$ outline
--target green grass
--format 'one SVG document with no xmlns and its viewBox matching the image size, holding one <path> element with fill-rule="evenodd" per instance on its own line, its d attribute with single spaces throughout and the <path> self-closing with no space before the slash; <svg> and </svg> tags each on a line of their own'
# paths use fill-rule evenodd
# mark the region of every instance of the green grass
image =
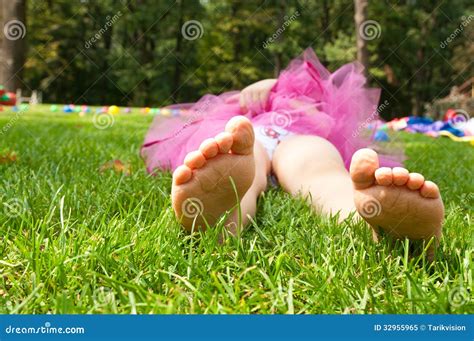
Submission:
<svg viewBox="0 0 474 341">
<path fill-rule="evenodd" d="M 446 205 L 446 220 L 443 239 L 434 264 L 429 265 L 423 257 L 409 258 L 407 244 L 402 242 L 392 249 L 388 243 L 373 244 L 369 229 L 362 222 L 337 224 L 334 220 L 315 215 L 303 201 L 293 199 L 279 189 L 270 189 L 259 202 L 259 213 L 254 224 L 244 232 L 241 239 L 233 238 L 222 245 L 216 242 L 222 226 L 201 235 L 186 235 L 174 219 L 169 198 L 171 174 L 147 175 L 138 151 L 152 117 L 138 114 L 117 116 L 113 126 L 103 130 L 95 128 L 90 115 L 82 118 L 75 114 L 49 113 L 46 107 L 39 107 L 20 115 L 5 111 L 0 113 L 0 152 L 16 151 L 17 162 L 0 164 L 0 236 L 0 313 L 337 313 L 470 313 L 474 311 L 473 290 L 473 180 L 474 148 L 444 139 L 435 140 L 427 137 L 401 134 L 409 158 L 406 164 L 411 170 L 421 172 L 440 185 Z M 131 176 L 111 171 L 99 172 L 101 165 L 115 158 L 131 165 Z"/>
</svg>

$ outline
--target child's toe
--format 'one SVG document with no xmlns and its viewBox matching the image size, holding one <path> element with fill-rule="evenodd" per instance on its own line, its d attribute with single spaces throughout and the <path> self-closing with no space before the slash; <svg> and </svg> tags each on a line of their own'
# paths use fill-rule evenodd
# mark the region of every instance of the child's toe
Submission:
<svg viewBox="0 0 474 341">
<path fill-rule="evenodd" d="M 376 183 L 379 185 L 385 186 L 389 186 L 392 184 L 393 180 L 392 173 L 392 169 L 387 167 L 381 167 L 375 171 L 375 175 Z"/>
<path fill-rule="evenodd" d="M 173 173 L 173 183 L 176 185 L 180 185 L 189 181 L 192 177 L 192 170 L 188 167 L 184 165 L 180 165 L 182 166 L 177 167 Z"/>
<path fill-rule="evenodd" d="M 199 148 L 199 150 L 207 160 L 208 159 L 215 157 L 219 152 L 219 147 L 215 139 L 211 138 L 207 139 L 202 142 Z"/>
<path fill-rule="evenodd" d="M 226 124 L 225 131 L 232 134 L 233 140 L 231 149 L 233 154 L 243 154 L 241 155 L 251 154 L 253 151 L 254 142 L 255 138 L 254 132 L 252 124 L 249 119 L 243 116 L 235 116 Z"/>
<path fill-rule="evenodd" d="M 420 193 L 423 197 L 428 198 L 437 199 L 440 195 L 439 189 L 437 185 L 434 182 L 430 181 L 425 181 L 422 187 L 421 188 Z"/>
<path fill-rule="evenodd" d="M 219 153 L 224 153 L 222 154 L 228 153 L 231 147 L 233 142 L 233 138 L 231 133 L 227 132 L 223 132 L 216 135 L 215 140 L 219 148 Z"/>
<path fill-rule="evenodd" d="M 184 166 L 185 165 L 191 169 L 195 169 L 202 168 L 206 162 L 206 160 L 203 154 L 199 151 L 193 151 L 186 155 L 184 162 Z"/>
<path fill-rule="evenodd" d="M 394 167 L 392 171 L 393 179 L 393 183 L 398 186 L 402 186 L 406 184 L 409 178 L 409 173 L 407 169 L 400 167 Z"/>
<path fill-rule="evenodd" d="M 370 149 L 365 148 L 359 150 L 353 155 L 350 167 L 350 172 L 351 178 L 356 189 L 362 189 L 367 188 L 373 185 L 375 178 L 375 172 L 379 167 L 379 163 L 378 156 L 376 152 Z"/>
<path fill-rule="evenodd" d="M 406 185 L 411 190 L 417 190 L 421 188 L 423 186 L 424 182 L 424 176 L 418 173 L 410 173 L 409 176 L 409 178 Z"/>
</svg>

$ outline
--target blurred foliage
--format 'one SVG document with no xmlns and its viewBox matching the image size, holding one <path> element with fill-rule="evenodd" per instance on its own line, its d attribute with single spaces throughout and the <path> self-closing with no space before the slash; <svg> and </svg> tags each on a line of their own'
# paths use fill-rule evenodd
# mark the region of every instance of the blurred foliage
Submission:
<svg viewBox="0 0 474 341">
<path fill-rule="evenodd" d="M 294 57 L 307 47 L 314 48 L 322 62 L 332 71 L 343 64 L 354 60 L 356 55 L 353 0 L 331 0 L 203 1 L 188 0 L 172 1 L 136 0 L 132 1 L 94 0 L 38 0 L 28 2 L 28 58 L 25 70 L 25 79 L 30 88 L 43 90 L 45 102 L 160 106 L 176 102 L 196 101 L 203 94 L 242 88 L 259 79 L 274 77 Z M 401 1 L 373 1 L 369 4 L 368 19 L 377 21 L 381 27 L 380 37 L 369 41 L 371 85 L 382 88 L 382 99 L 388 99 L 390 105 L 384 117 L 403 116 L 414 112 L 421 113 L 424 104 L 449 93 L 451 87 L 462 83 L 474 75 L 472 63 L 474 20 L 468 22 L 461 32 L 443 48 L 441 44 L 474 14 L 472 0 L 454 0 L 447 2 L 411 0 Z M 190 20 L 197 20 L 203 28 L 202 37 L 192 40 L 183 38 L 182 26 Z M 272 43 L 265 44 L 276 32 L 280 32 Z"/>
</svg>

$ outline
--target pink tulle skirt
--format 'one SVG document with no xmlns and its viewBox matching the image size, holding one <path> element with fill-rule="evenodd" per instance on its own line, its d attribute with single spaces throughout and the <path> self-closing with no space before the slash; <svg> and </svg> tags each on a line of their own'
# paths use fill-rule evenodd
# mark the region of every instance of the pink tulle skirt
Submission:
<svg viewBox="0 0 474 341">
<path fill-rule="evenodd" d="M 196 103 L 174 105 L 169 107 L 172 111 L 178 109 L 186 114 L 170 117 L 156 116 L 146 136 L 141 152 L 150 173 L 156 169 L 173 170 L 182 164 L 187 153 L 197 149 L 203 140 L 214 136 L 223 131 L 229 119 L 237 115 L 243 115 L 250 119 L 255 126 L 276 126 L 298 135 L 315 135 L 326 139 L 334 145 L 341 155 L 347 168 L 355 151 L 371 144 L 370 138 L 363 136 L 367 124 L 378 119 L 377 107 L 380 95 L 380 89 L 366 88 L 366 79 L 362 72 L 362 67 L 356 63 L 346 64 L 333 73 L 329 72 L 318 60 L 312 49 L 307 49 L 301 56 L 291 61 L 288 67 L 282 72 L 273 88 L 265 105 L 257 103 L 246 112 L 241 111 L 238 100 L 232 100 L 238 92 L 234 91 L 216 95 L 205 95 Z M 388 166 L 399 165 L 398 161 L 389 157 L 381 157 L 381 164 Z"/>
</svg>

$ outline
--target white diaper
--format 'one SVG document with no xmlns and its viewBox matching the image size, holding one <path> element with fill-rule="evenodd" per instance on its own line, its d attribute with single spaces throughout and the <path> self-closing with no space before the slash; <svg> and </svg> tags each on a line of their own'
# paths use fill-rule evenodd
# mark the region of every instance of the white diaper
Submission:
<svg viewBox="0 0 474 341">
<path fill-rule="evenodd" d="M 270 160 L 272 160 L 273 154 L 278 144 L 286 138 L 290 136 L 294 135 L 294 133 L 290 132 L 283 128 L 275 125 L 268 125 L 266 126 L 254 126 L 254 130 L 257 141 L 258 141 L 263 145 L 267 152 L 269 156 Z"/>
</svg>

